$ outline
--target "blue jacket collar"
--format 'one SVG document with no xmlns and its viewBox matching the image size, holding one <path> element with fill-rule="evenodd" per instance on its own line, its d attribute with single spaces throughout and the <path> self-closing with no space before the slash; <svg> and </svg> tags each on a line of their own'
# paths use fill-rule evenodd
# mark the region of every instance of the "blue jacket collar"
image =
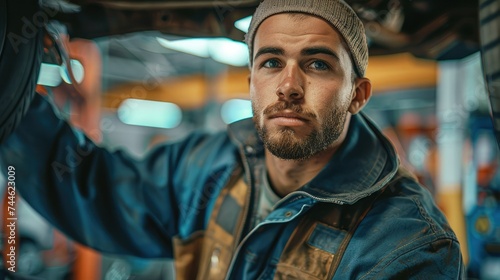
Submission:
<svg viewBox="0 0 500 280">
<path fill-rule="evenodd" d="M 395 150 L 388 140 L 364 113 L 352 116 L 346 140 L 324 168 L 313 180 L 301 188 L 301 190 L 321 199 L 331 199 L 344 203 L 351 204 L 381 189 L 394 175 L 398 169 L 399 163 Z M 231 140 L 237 145 L 246 158 L 256 158 L 264 161 L 264 147 L 256 131 L 252 119 L 247 119 L 231 124 L 228 129 Z"/>
</svg>

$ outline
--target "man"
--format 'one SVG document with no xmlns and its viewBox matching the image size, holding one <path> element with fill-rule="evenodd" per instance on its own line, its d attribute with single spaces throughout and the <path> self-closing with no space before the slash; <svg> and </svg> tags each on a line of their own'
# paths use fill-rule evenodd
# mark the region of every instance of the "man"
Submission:
<svg viewBox="0 0 500 280">
<path fill-rule="evenodd" d="M 407 279 L 427 277 L 433 279 L 455 279 L 463 277 L 463 264 L 457 239 L 427 191 L 399 167 L 397 156 L 390 143 L 360 111 L 371 96 L 371 82 L 364 77 L 368 55 L 363 26 L 351 8 L 341 1 L 266 0 L 256 10 L 246 39 L 251 55 L 250 93 L 254 114 L 253 120 L 246 120 L 230 125 L 228 131 L 212 135 L 197 133 L 180 142 L 159 147 L 142 161 L 137 162 L 120 152 L 111 153 L 78 136 L 69 126 L 49 113 L 50 105 L 38 97 L 21 125 L 0 150 L 5 165 L 16 168 L 16 185 L 26 200 L 52 223 L 77 241 L 104 252 L 154 258 L 175 258 L 178 279 Z"/>
</svg>

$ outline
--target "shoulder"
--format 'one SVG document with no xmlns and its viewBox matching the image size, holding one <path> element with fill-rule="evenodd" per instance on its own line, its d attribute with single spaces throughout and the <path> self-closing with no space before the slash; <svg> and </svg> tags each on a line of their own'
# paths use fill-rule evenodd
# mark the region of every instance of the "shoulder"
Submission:
<svg viewBox="0 0 500 280">
<path fill-rule="evenodd" d="M 417 242 L 426 242 L 427 239 L 432 240 L 442 238 L 456 239 L 455 235 L 448 223 L 447 219 L 437 206 L 430 192 L 413 178 L 408 176 L 398 176 L 387 188 L 374 205 L 360 225 L 367 230 L 383 227 L 384 231 L 391 232 L 391 239 L 396 240 L 406 245 Z"/>
<path fill-rule="evenodd" d="M 355 231 L 342 261 L 345 265 L 357 267 L 357 271 L 361 273 L 357 277 L 365 276 L 370 279 L 389 278 L 395 275 L 408 279 L 416 273 L 455 275 L 460 272 L 463 267 L 459 244 L 443 213 L 438 209 L 429 191 L 410 177 L 402 176 L 395 180 L 391 186 L 379 198 Z M 352 263 L 350 259 L 357 260 Z"/>
<path fill-rule="evenodd" d="M 452 238 L 456 238 L 443 213 L 436 204 L 434 198 L 427 188 L 423 186 L 413 177 L 405 173 L 398 172 L 397 176 L 390 184 L 380 198 L 374 205 L 373 210 L 373 214 L 380 214 L 390 216 L 407 228 L 417 220 L 428 226 L 429 231 L 421 232 L 428 234 L 444 234 Z"/>
</svg>

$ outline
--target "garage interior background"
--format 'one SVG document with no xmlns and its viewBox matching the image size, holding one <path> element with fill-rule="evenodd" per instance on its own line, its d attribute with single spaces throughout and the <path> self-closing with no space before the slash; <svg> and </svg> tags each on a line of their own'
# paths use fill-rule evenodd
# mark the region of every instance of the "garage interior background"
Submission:
<svg viewBox="0 0 500 280">
<path fill-rule="evenodd" d="M 60 108 L 74 125 L 83 129 L 91 139 L 111 149 L 125 149 L 138 158 L 160 142 L 178 140 L 194 130 L 216 131 L 225 128 L 226 124 L 251 115 L 248 94 L 246 47 L 241 41 L 256 1 L 62 1 L 45 1 L 46 7 L 57 7 L 53 25 L 63 36 L 70 57 L 76 61 L 72 69 L 74 76 L 82 78 L 80 83 L 72 83 L 62 67 L 45 58 L 40 75 L 38 90 L 51 92 Z M 367 75 L 374 83 L 374 96 L 365 110 L 375 120 L 400 151 L 403 163 L 416 172 L 421 182 L 432 191 L 436 200 L 450 220 L 461 241 L 469 276 L 484 279 L 498 279 L 500 275 L 500 184 L 498 172 L 498 147 L 493 134 L 490 109 L 479 54 L 478 1 L 374 0 L 370 1 L 348 1 L 365 21 L 370 42 L 370 60 Z M 72 242 L 50 226 L 24 203 L 20 200 L 21 246 L 20 273 L 47 279 L 170 279 L 173 273 L 170 261 L 102 255 Z"/>
</svg>

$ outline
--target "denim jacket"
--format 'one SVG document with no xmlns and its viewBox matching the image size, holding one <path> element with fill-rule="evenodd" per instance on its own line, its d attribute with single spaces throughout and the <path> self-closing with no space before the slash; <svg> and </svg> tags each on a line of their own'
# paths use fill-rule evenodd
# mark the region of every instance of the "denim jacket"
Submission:
<svg viewBox="0 0 500 280">
<path fill-rule="evenodd" d="M 49 103 L 37 95 L 22 123 L 0 148 L 3 172 L 12 165 L 16 172 L 16 188 L 30 205 L 50 222 L 74 240 L 106 253 L 131 255 L 147 258 L 174 258 L 173 240 L 189 241 L 196 234 L 206 229 L 216 200 L 236 170 L 242 169 L 245 183 L 249 186 L 247 196 L 249 204 L 244 217 L 242 232 L 230 261 L 227 279 L 295 279 L 293 275 L 307 275 L 307 279 L 320 279 L 312 272 L 293 273 L 294 267 L 280 267 L 286 244 L 306 213 L 319 203 L 339 207 L 347 206 L 354 210 L 360 201 L 378 194 L 392 182 L 389 190 L 376 198 L 353 232 L 346 232 L 318 222 L 309 231 L 306 242 L 309 251 L 339 256 L 333 279 L 460 279 L 464 276 L 462 259 L 457 239 L 443 215 L 436 206 L 430 193 L 413 179 L 406 177 L 394 181 L 399 165 L 397 156 L 391 144 L 364 114 L 354 115 L 345 141 L 321 172 L 306 185 L 282 198 L 267 217 L 254 227 L 257 208 L 253 206 L 258 196 L 261 174 L 264 163 L 264 149 L 251 120 L 245 120 L 229 125 L 228 131 L 214 134 L 195 133 L 182 141 L 158 147 L 141 160 L 135 160 L 122 151 L 109 151 L 97 146 L 54 114 Z M 309 255 L 294 256 L 306 263 L 311 259 Z M 338 219 L 349 219 L 349 210 Z M 350 234 L 348 242 L 342 242 L 346 234 Z"/>
</svg>

